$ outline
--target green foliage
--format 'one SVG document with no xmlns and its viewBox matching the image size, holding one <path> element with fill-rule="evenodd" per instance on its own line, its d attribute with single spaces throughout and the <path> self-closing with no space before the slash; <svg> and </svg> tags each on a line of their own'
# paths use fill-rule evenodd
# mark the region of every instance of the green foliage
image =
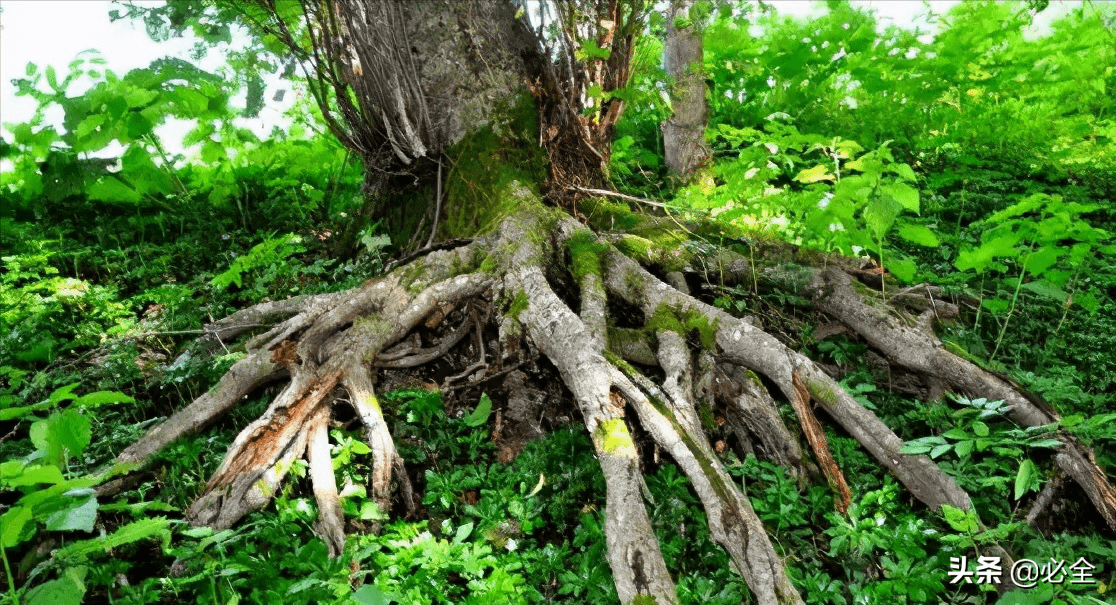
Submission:
<svg viewBox="0 0 1116 605">
<path fill-rule="evenodd" d="M 984 420 L 1004 415 L 1006 407 L 1003 401 L 991 401 L 981 398 L 971 400 L 957 395 L 954 400 L 963 407 L 952 414 L 958 425 L 938 435 L 908 441 L 904 443 L 900 453 L 911 454 L 926 454 L 935 459 L 952 451 L 961 461 L 955 470 L 965 472 L 970 478 L 981 473 L 972 473 L 967 468 L 975 455 L 992 450 L 998 457 L 997 462 L 1002 462 L 1004 458 L 1019 459 L 1024 453 L 1024 448 L 1056 448 L 1062 445 L 1061 441 L 1051 436 L 1056 427 L 1046 426 L 994 430 Z M 1027 457 L 1019 461 L 1015 477 L 1013 499 L 1018 500 L 1029 491 L 1037 492 L 1041 489 L 1042 479 L 1033 461 Z M 1004 477 L 990 473 L 978 478 L 981 486 L 1004 486 Z"/>
<path fill-rule="evenodd" d="M 0 464 L 0 493 L 11 495 L 14 502 L 0 516 L 0 551 L 12 600 L 17 603 L 24 598 L 28 604 L 80 603 L 86 591 L 84 580 L 91 555 L 106 552 L 115 547 L 158 536 L 166 547 L 169 541 L 168 520 L 163 517 L 153 517 L 117 528 L 111 533 L 87 539 L 78 538 L 54 552 L 30 573 L 27 584 L 19 587 L 13 574 L 9 554 L 38 537 L 43 532 L 93 532 L 98 514 L 99 503 L 92 488 L 126 468 L 114 468 L 94 475 L 75 476 L 71 469 L 70 458 L 81 457 L 91 441 L 91 423 L 88 412 L 103 405 L 133 402 L 131 398 L 121 393 L 102 391 L 79 396 L 71 391 L 78 385 L 71 384 L 55 390 L 45 401 L 30 405 L 2 409 L 3 419 L 30 422 L 29 435 L 33 451 L 24 457 L 6 460 Z M 52 571 L 58 571 L 57 579 L 40 581 Z M 35 414 L 49 410 L 50 414 L 44 418 Z M 59 409 L 67 401 L 70 406 Z M 41 582 L 32 587 L 35 579 Z"/>
<path fill-rule="evenodd" d="M 293 233 L 281 236 L 268 238 L 254 247 L 245 255 L 235 258 L 228 270 L 215 276 L 210 282 L 213 287 L 223 289 L 234 284 L 239 288 L 243 287 L 242 276 L 246 273 L 256 274 L 256 281 L 266 284 L 273 282 L 279 277 L 278 273 L 282 271 L 291 272 L 285 262 L 289 256 L 306 251 L 301 245 L 302 239 Z"/>
</svg>

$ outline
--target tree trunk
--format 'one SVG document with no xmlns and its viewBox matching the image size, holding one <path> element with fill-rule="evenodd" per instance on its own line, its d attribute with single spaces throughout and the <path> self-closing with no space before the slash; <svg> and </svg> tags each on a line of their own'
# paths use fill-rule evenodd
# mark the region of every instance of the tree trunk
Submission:
<svg viewBox="0 0 1116 605">
<path fill-rule="evenodd" d="M 672 117 L 662 123 L 665 158 L 666 165 L 671 174 L 687 179 L 710 161 L 711 155 L 704 138 L 705 127 L 708 119 L 708 107 L 703 69 L 703 48 L 700 24 L 693 17 L 693 0 L 672 0 L 668 13 L 668 31 L 663 53 L 666 73 L 672 80 L 669 87 L 673 113 Z"/>
</svg>

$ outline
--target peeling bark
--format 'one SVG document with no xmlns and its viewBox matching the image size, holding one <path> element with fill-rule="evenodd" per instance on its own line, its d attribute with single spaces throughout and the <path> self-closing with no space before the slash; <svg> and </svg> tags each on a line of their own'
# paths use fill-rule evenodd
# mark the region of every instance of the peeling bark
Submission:
<svg viewBox="0 0 1116 605">
<path fill-rule="evenodd" d="M 296 459 L 306 455 L 320 515 L 316 530 L 336 556 L 344 550 L 344 524 L 329 454 L 328 427 L 336 387 L 343 387 L 362 424 L 374 461 L 369 494 L 384 513 L 390 511 L 394 478 L 409 512 L 415 511 L 410 484 L 377 399 L 369 367 L 410 367 L 433 360 L 456 348 L 475 330 L 482 371 L 488 371 L 481 325 L 490 319 L 499 326 L 500 350 L 492 352 L 500 369 L 485 380 L 503 376 L 509 399 L 497 422 L 521 423 L 517 431 L 529 436 L 542 433 L 527 413 L 534 398 L 519 367 L 527 351 L 550 359 L 577 405 L 606 478 L 605 530 L 609 561 L 620 598 L 626 603 L 643 594 L 669 604 L 678 600 L 643 501 L 643 478 L 629 414 L 684 472 L 705 508 L 711 536 L 724 548 L 760 604 L 801 603 L 777 551 L 743 491 L 731 479 L 702 426 L 698 406 L 719 403 L 740 439 L 805 480 L 807 463 L 794 435 L 784 425 L 764 380 L 770 381 L 790 401 L 843 508 L 850 500 L 811 403 L 835 420 L 916 497 L 930 507 L 972 508 L 970 496 L 927 457 L 899 454 L 903 441 L 818 366 L 748 320 L 736 318 L 656 278 L 639 264 L 574 221 L 544 209 L 515 183 L 506 191 L 527 207 L 504 221 L 494 233 L 452 250 L 439 250 L 348 292 L 259 305 L 213 324 L 213 333 L 226 340 L 258 325 L 266 330 L 245 342 L 246 354 L 217 385 L 120 454 L 119 461 L 143 463 L 177 437 L 198 430 L 268 381 L 289 380 L 262 416 L 242 431 L 186 517 L 192 523 L 227 528 L 248 512 L 266 505 Z M 889 310 L 871 305 L 850 288 L 846 276 L 832 272 L 812 273 L 817 304 L 894 361 L 950 386 L 990 396 L 1011 396 L 1022 422 L 1051 422 L 1057 419 L 975 367 L 947 357 L 931 336 L 901 323 Z M 574 236 L 591 241 L 595 262 L 575 272 L 579 309 L 570 309 L 546 277 Z M 1103 504 L 1107 485 L 1084 449 L 1069 441 L 1056 457 L 1069 476 L 1090 478 Z M 610 299 L 641 310 L 648 326 L 641 329 L 609 327 Z M 700 346 L 680 327 L 650 320 L 665 309 L 703 332 Z M 501 307 L 479 299 L 526 302 L 492 319 L 475 310 Z M 663 380 L 655 382 L 623 360 L 662 370 Z M 436 343 L 424 348 L 414 328 L 437 331 Z M 481 258 L 496 259 L 496 269 L 478 272 Z"/>
</svg>

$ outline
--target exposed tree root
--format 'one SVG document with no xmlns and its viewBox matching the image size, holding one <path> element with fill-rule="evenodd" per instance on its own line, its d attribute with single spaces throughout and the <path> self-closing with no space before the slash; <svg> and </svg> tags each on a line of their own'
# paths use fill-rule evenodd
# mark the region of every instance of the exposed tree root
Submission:
<svg viewBox="0 0 1116 605">
<path fill-rule="evenodd" d="M 224 528 L 268 502 L 295 460 L 306 454 L 320 517 L 317 529 L 335 556 L 344 548 L 344 527 L 329 455 L 328 423 L 337 392 L 345 392 L 362 423 L 375 460 L 369 494 L 385 513 L 390 509 L 392 480 L 396 478 L 409 511 L 414 505 L 407 476 L 375 394 L 371 367 L 411 367 L 440 358 L 476 331 L 479 357 L 466 373 L 478 381 L 506 375 L 510 400 L 500 413 L 522 419 L 531 399 L 518 369 L 524 350 L 535 350 L 553 363 L 581 412 L 605 476 L 608 558 L 622 602 L 650 594 L 663 604 L 678 601 L 645 507 L 639 457 L 627 419 L 631 410 L 645 431 L 682 468 L 706 510 L 711 536 L 724 547 L 761 604 L 802 603 L 776 550 L 742 490 L 731 479 L 705 433 L 698 409 L 717 400 L 742 444 L 805 477 L 807 465 L 797 441 L 783 423 L 760 377 L 771 382 L 793 406 L 843 511 L 851 497 L 809 402 L 821 407 L 928 507 L 972 508 L 971 497 L 927 457 L 900 454 L 902 440 L 814 363 L 753 324 L 706 304 L 663 281 L 576 222 L 544 210 L 523 189 L 511 186 L 526 210 L 505 220 L 494 233 L 452 250 L 439 250 L 349 292 L 256 305 L 209 327 L 223 342 L 260 323 L 269 329 L 245 343 L 246 354 L 215 387 L 120 454 L 119 460 L 142 463 L 179 436 L 198 430 L 264 383 L 286 377 L 289 381 L 260 418 L 244 428 L 187 516 L 192 523 Z M 818 305 L 894 361 L 965 391 L 1010 400 L 1016 420 L 1028 426 L 1056 421 L 1053 412 L 1037 408 L 1007 384 L 944 351 L 932 335 L 901 324 L 894 312 L 872 305 L 851 289 L 846 275 L 832 270 L 815 273 L 811 287 Z M 1111 524 L 1116 518 L 1116 496 L 1084 449 L 1068 440 L 1057 463 L 1087 489 Z M 495 293 L 501 344 L 491 371 L 480 327 L 487 317 L 474 306 L 485 293 Z M 640 330 L 607 327 L 610 297 L 642 311 L 647 325 Z M 571 309 L 547 279 L 565 266 L 569 247 L 580 308 Z M 452 311 L 461 322 L 426 347 L 412 330 L 425 321 L 429 330 L 443 323 Z M 664 379 L 658 383 L 624 360 L 661 368 Z M 592 244 L 573 253 L 574 239 Z M 696 330 L 702 343 L 687 342 Z"/>
<path fill-rule="evenodd" d="M 819 275 L 813 287 L 819 309 L 831 314 L 862 336 L 873 346 L 899 365 L 945 382 L 957 391 L 1005 401 L 1010 407 L 1009 417 L 1023 427 L 1049 425 L 1059 421 L 1059 415 L 1048 406 L 1030 398 L 1003 379 L 948 351 L 931 331 L 921 328 L 933 315 L 933 304 L 923 315 L 922 321 L 904 325 L 899 316 L 884 309 L 873 306 L 851 288 L 849 275 L 832 269 Z M 1059 435 L 1064 443 L 1055 456 L 1056 465 L 1083 488 L 1110 528 L 1116 532 L 1116 491 L 1096 464 L 1090 450 L 1065 433 Z"/>
</svg>

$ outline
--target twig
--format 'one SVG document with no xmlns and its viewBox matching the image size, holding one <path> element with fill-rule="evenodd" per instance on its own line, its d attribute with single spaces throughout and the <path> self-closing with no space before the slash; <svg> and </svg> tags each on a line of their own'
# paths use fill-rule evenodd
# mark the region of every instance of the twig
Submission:
<svg viewBox="0 0 1116 605">
<path fill-rule="evenodd" d="M 595 195 L 612 197 L 649 205 L 656 207 L 682 209 L 681 207 L 669 205 L 664 203 L 620 193 L 608 190 L 589 188 L 579 186 L 569 185 L 567 189 Z"/>
<path fill-rule="evenodd" d="M 21 421 L 16 423 L 16 424 L 9 433 L 0 438 L 0 443 L 5 441 L 14 436 L 20 427 L 23 421 Z"/>
<path fill-rule="evenodd" d="M 441 242 L 423 248 L 391 262 L 385 268 L 385 272 L 389 272 L 396 267 L 407 263 L 421 256 L 435 251 L 452 249 L 472 243 L 473 239 L 454 239 Z"/>
<path fill-rule="evenodd" d="M 510 373 L 518 369 L 527 363 L 525 360 L 505 369 L 482 378 L 474 382 L 463 384 L 443 387 L 442 391 L 444 392 L 449 391 L 450 392 L 460 389 L 476 387 L 483 383 Z"/>
<path fill-rule="evenodd" d="M 473 317 L 467 317 L 455 331 L 436 346 L 415 352 L 408 347 L 400 351 L 387 354 L 384 359 L 378 357 L 371 362 L 372 367 L 393 368 L 401 368 L 412 367 L 423 364 L 443 356 L 466 336 L 471 330 L 470 324 Z"/>
<path fill-rule="evenodd" d="M 487 367 L 487 363 L 483 361 L 480 361 L 468 367 L 461 373 L 457 375 L 447 377 L 444 382 L 445 385 L 465 378 L 476 371 Z M 443 391 L 448 389 L 447 387 L 443 386 Z M 471 385 L 476 383 L 470 383 Z"/>
</svg>

